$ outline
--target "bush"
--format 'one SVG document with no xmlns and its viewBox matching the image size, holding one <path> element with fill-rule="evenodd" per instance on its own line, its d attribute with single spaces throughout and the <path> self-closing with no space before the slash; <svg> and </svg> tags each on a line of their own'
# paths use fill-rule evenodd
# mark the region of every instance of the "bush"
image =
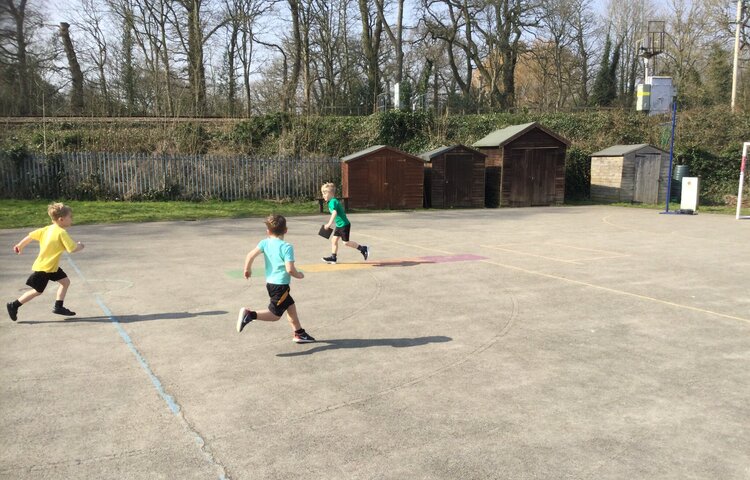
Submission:
<svg viewBox="0 0 750 480">
<path fill-rule="evenodd" d="M 741 161 L 741 150 L 727 150 L 718 155 L 696 146 L 692 146 L 676 155 L 676 164 L 685 165 L 689 167 L 691 177 L 700 177 L 700 198 L 702 203 L 713 205 L 724 204 L 724 196 L 736 193 Z"/>
<path fill-rule="evenodd" d="M 567 152 L 565 163 L 565 200 L 585 200 L 590 198 L 590 185 L 591 159 L 588 153 L 576 147 L 570 147 Z"/>
</svg>

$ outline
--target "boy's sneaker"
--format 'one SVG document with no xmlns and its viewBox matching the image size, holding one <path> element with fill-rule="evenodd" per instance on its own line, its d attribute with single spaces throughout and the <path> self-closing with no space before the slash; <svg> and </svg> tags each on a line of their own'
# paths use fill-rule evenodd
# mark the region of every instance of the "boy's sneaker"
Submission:
<svg viewBox="0 0 750 480">
<path fill-rule="evenodd" d="M 301 332 L 297 333 L 295 332 L 293 339 L 294 343 L 312 343 L 316 341 L 315 339 L 306 332 L 305 333 L 304 328 Z"/>
<path fill-rule="evenodd" d="M 322 260 L 327 263 L 330 264 L 336 264 L 337 262 L 337 258 L 332 256 L 328 256 L 330 257 L 322 257 Z"/>
<path fill-rule="evenodd" d="M 9 302 L 6 306 L 7 306 L 7 310 L 10 317 L 12 321 L 16 321 L 17 319 L 17 315 L 18 309 L 13 302 Z"/>
<path fill-rule="evenodd" d="M 52 311 L 54 313 L 59 315 L 70 316 L 74 316 L 77 314 L 63 306 L 60 307 L 54 307 Z"/>
<path fill-rule="evenodd" d="M 252 320 L 250 317 L 249 311 L 243 307 L 239 311 L 236 327 L 238 333 L 241 333 L 245 326 L 249 324 Z"/>
<path fill-rule="evenodd" d="M 367 246 L 362 246 L 362 248 L 361 252 L 363 256 L 365 261 L 367 261 L 370 253 L 370 248 Z"/>
</svg>

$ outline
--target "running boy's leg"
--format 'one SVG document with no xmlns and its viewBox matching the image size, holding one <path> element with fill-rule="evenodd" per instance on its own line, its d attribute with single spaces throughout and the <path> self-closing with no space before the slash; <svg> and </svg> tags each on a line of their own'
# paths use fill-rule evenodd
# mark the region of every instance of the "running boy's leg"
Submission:
<svg viewBox="0 0 750 480">
<path fill-rule="evenodd" d="M 296 343 L 310 343 L 315 342 L 315 338 L 311 336 L 302 328 L 298 317 L 296 308 L 296 304 L 292 304 L 287 310 L 288 319 L 294 331 L 293 340 Z"/>
<path fill-rule="evenodd" d="M 59 285 L 56 296 L 56 301 L 64 301 L 67 291 L 70 285 L 70 281 L 68 277 L 64 277 L 58 281 Z"/>
<path fill-rule="evenodd" d="M 42 294 L 43 293 L 33 289 L 26 292 L 20 296 L 16 301 L 10 302 L 6 304 L 7 310 L 11 320 L 16 321 L 17 317 L 18 310 L 23 304 L 27 303 L 34 298 Z"/>
<path fill-rule="evenodd" d="M 61 315 L 70 316 L 76 315 L 76 313 L 63 306 L 65 296 L 70 285 L 70 279 L 66 276 L 56 281 L 59 283 L 58 291 L 57 291 L 55 304 L 53 309 L 53 313 Z"/>
<path fill-rule="evenodd" d="M 273 322 L 279 320 L 281 316 L 277 316 L 268 310 L 256 311 L 244 307 L 240 309 L 236 326 L 237 331 L 241 332 L 248 324 L 254 320 L 269 321 Z"/>
</svg>

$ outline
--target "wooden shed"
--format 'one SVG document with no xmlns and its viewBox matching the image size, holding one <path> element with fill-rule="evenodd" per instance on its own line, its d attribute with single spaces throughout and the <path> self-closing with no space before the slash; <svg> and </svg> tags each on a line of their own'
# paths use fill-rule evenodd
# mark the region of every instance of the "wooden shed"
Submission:
<svg viewBox="0 0 750 480">
<path fill-rule="evenodd" d="M 342 197 L 348 197 L 350 208 L 397 209 L 409 209 L 423 207 L 424 181 L 424 160 L 389 146 L 377 145 L 342 158 Z"/>
<path fill-rule="evenodd" d="M 616 145 L 592 154 L 591 159 L 591 200 L 598 202 L 629 202 L 651 204 L 661 203 L 666 199 L 669 162 L 669 156 L 667 152 L 647 144 L 637 144 L 633 145 Z"/>
<path fill-rule="evenodd" d="M 487 179 L 487 198 L 493 197 L 498 199 L 497 204 L 487 206 L 508 206 L 515 207 L 560 204 L 564 203 L 565 183 L 565 155 L 569 141 L 536 122 L 532 122 L 496 130 L 472 145 L 486 155 Z M 494 173 L 499 169 L 499 175 Z"/>
<path fill-rule="evenodd" d="M 479 208 L 484 207 L 485 197 L 485 155 L 477 150 L 459 144 L 451 146 L 444 146 L 431 151 L 425 152 L 419 155 L 426 163 L 425 190 L 426 206 L 438 208 L 469 207 Z"/>
</svg>

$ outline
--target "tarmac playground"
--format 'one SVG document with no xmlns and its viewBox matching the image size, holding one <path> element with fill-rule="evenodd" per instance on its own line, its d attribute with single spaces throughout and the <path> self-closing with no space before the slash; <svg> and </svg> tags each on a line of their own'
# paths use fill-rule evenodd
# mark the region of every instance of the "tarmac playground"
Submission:
<svg viewBox="0 0 750 480">
<path fill-rule="evenodd" d="M 285 316 L 277 323 L 252 322 L 241 335 L 234 328 L 240 306 L 263 308 L 267 303 L 261 258 L 249 282 L 240 277 L 245 255 L 265 234 L 262 218 L 71 227 L 70 234 L 87 248 L 60 261 L 72 282 L 65 305 L 79 314 L 68 319 L 51 314 L 55 285 L 21 309 L 16 323 L 3 312 L 0 326 L 0 479 L 749 479 L 750 470 L 750 222 L 719 215 L 662 215 L 652 210 L 599 206 L 369 213 L 351 214 L 353 240 L 373 247 L 367 264 L 354 249 L 341 248 L 339 266 L 321 264 L 330 245 L 315 234 L 326 216 L 290 217 L 287 240 L 295 246 L 297 265 L 307 276 L 291 283 L 303 327 L 319 342 L 295 345 Z M 35 242 L 18 258 L 10 248 L 31 229 L 0 230 L 0 288 L 4 303 L 19 296 L 38 248 Z"/>
</svg>

